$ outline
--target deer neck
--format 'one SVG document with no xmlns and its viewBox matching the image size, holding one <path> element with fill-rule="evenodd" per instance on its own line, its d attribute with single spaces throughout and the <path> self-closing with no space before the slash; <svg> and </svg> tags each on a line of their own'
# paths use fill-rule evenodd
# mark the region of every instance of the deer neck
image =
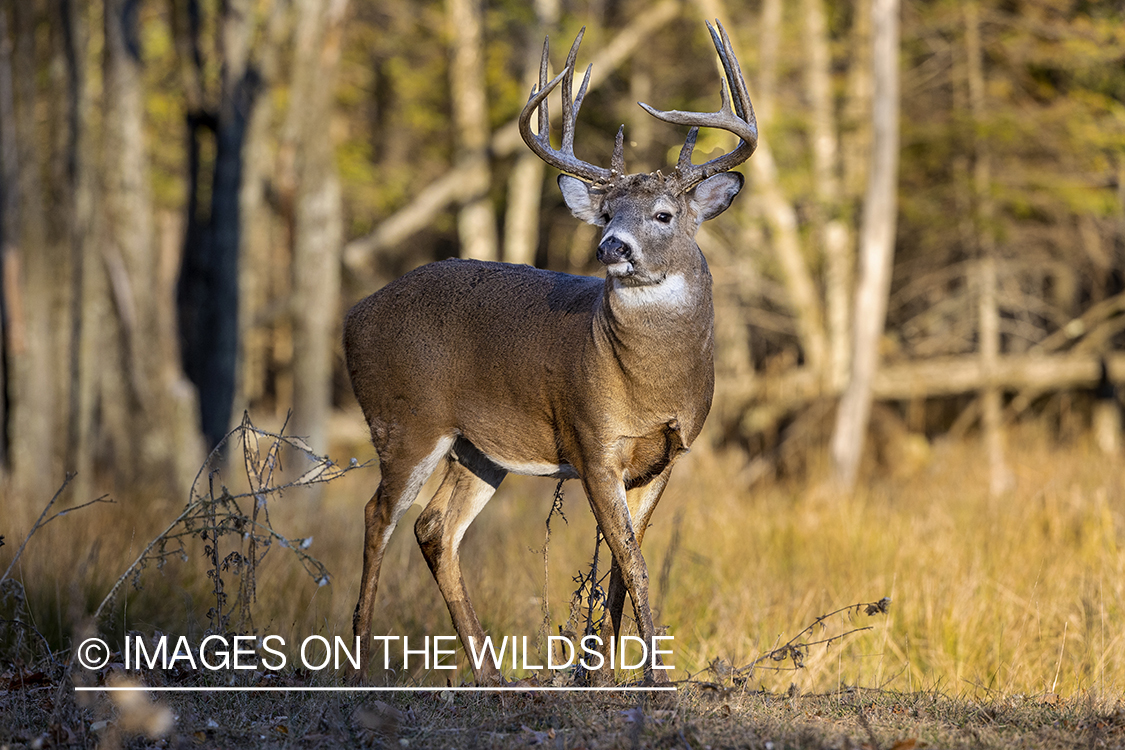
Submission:
<svg viewBox="0 0 1125 750">
<path fill-rule="evenodd" d="M 600 352 L 609 355 L 629 379 L 650 380 L 670 371 L 682 371 L 683 365 L 668 368 L 670 358 L 710 367 L 713 342 L 713 313 L 711 277 L 701 252 L 694 255 L 697 262 L 676 267 L 666 273 L 659 283 L 633 286 L 615 277 L 607 277 L 600 305 L 594 317 L 595 341 Z"/>
</svg>

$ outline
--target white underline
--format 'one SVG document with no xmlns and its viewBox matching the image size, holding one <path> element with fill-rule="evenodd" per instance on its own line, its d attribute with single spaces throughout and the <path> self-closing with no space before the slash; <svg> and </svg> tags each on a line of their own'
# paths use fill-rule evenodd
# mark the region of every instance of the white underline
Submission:
<svg viewBox="0 0 1125 750">
<path fill-rule="evenodd" d="M 675 686 L 600 687 L 561 687 L 539 686 L 485 687 L 472 686 L 454 687 L 322 687 L 258 686 L 238 687 L 232 686 L 196 687 L 155 686 L 103 686 L 93 687 L 75 686 L 76 692 L 132 692 L 136 691 L 151 692 L 668 692 L 677 690 Z"/>
</svg>

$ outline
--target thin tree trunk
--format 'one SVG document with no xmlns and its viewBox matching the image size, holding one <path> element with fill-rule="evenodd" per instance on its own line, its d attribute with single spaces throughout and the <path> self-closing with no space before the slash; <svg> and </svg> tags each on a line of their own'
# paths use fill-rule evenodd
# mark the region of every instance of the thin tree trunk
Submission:
<svg viewBox="0 0 1125 750">
<path fill-rule="evenodd" d="M 978 3 L 974 1 L 964 5 L 966 35 L 968 86 L 971 112 L 976 128 L 974 139 L 975 158 L 973 175 L 976 215 L 976 231 L 980 260 L 978 281 L 979 291 L 979 344 L 982 370 L 987 380 L 995 370 L 1000 351 L 999 311 L 997 299 L 997 275 L 996 244 L 992 226 L 994 207 L 991 195 L 991 167 L 988 149 L 979 132 L 986 106 L 986 98 Z M 1002 392 L 992 383 L 981 390 L 981 421 L 990 470 L 990 492 L 994 497 L 1004 493 L 1013 485 L 1013 477 L 1005 462 L 1002 417 Z"/>
<path fill-rule="evenodd" d="M 248 63 L 253 11 L 251 0 L 232 0 L 224 4 L 220 24 L 222 67 L 219 113 L 189 112 L 191 180 L 183 267 L 177 292 L 185 372 L 198 388 L 202 429 L 209 446 L 214 446 L 229 429 L 235 392 L 239 334 L 239 252 L 241 237 L 242 150 L 248 122 L 261 83 L 257 71 Z M 208 224 L 199 224 L 197 210 L 201 139 L 209 127 L 214 129 L 215 153 Z"/>
<path fill-rule="evenodd" d="M 9 392 L 13 362 L 18 350 L 13 338 L 21 336 L 23 332 L 13 327 L 13 311 L 19 309 L 17 298 L 19 291 L 15 276 L 18 259 L 13 230 L 18 208 L 18 192 L 15 188 L 18 182 L 15 113 L 12 67 L 13 47 L 10 30 L 9 5 L 0 6 L 0 482 L 4 482 L 10 468 L 9 432 L 11 428 L 8 405 L 13 394 Z"/>
<path fill-rule="evenodd" d="M 760 36 L 758 89 L 755 93 L 754 100 L 755 109 L 760 123 L 768 121 L 773 117 L 776 99 L 779 61 L 778 61 L 783 14 L 781 0 L 763 0 L 761 12 L 761 31 Z"/>
<path fill-rule="evenodd" d="M 841 388 L 846 381 L 850 347 L 850 323 L 849 308 L 853 258 L 850 232 L 840 217 L 840 182 L 837 176 L 839 157 L 836 120 L 831 87 L 831 60 L 823 0 L 804 0 L 806 64 L 806 78 L 809 97 L 812 105 L 812 147 L 816 202 L 813 218 L 813 235 L 824 249 L 825 269 L 826 322 L 828 343 L 827 378 L 833 388 Z"/>
<path fill-rule="evenodd" d="M 769 125 L 774 114 L 776 97 L 778 40 L 781 36 L 782 12 L 780 0 L 766 0 L 762 7 L 762 17 L 759 89 L 754 96 L 760 131 L 763 135 L 750 165 L 754 186 L 761 200 L 762 210 L 771 234 L 771 243 L 780 263 L 791 309 L 796 320 L 798 336 L 804 355 L 806 365 L 816 372 L 821 372 L 827 351 L 820 299 L 801 249 L 796 210 L 783 194 L 768 137 Z"/>
<path fill-rule="evenodd" d="M 125 481 L 141 481 L 146 486 L 160 488 L 174 497 L 187 488 L 176 487 L 174 409 L 170 400 L 164 349 L 154 344 L 165 333 L 161 328 L 163 298 L 159 297 L 159 255 L 148 181 L 147 150 L 137 146 L 145 142 L 143 89 L 139 31 L 135 5 L 127 0 L 109 0 L 105 14 L 105 114 L 104 155 L 106 240 L 102 257 L 112 297 L 117 341 L 108 349 L 120 357 L 117 363 L 105 362 L 107 376 L 116 375 L 119 386 L 104 379 L 102 411 L 123 409 L 125 435 L 121 448 L 128 451 L 128 461 L 118 455 L 115 467 Z M 118 416 L 112 420 L 116 434 Z"/>
<path fill-rule="evenodd" d="M 240 356 L 236 402 L 236 412 L 252 406 L 265 395 L 270 362 L 271 334 L 269 323 L 263 319 L 270 301 L 272 276 L 276 263 L 273 213 L 267 201 L 267 185 L 276 164 L 276 155 L 271 142 L 271 129 L 275 112 L 272 96 L 264 95 L 255 104 L 247 126 L 244 149 L 243 182 L 240 194 L 242 230 L 240 253 Z M 257 56 L 263 91 L 268 91 L 277 79 L 279 66 L 278 53 L 288 29 L 286 5 L 274 2 L 265 24 Z"/>
<path fill-rule="evenodd" d="M 293 255 L 293 350 L 294 403 L 293 432 L 306 437 L 312 450 L 323 455 L 328 449 L 328 418 L 331 406 L 333 365 L 338 338 L 339 296 L 343 227 L 340 184 L 335 167 L 335 149 L 330 136 L 334 82 L 338 65 L 346 0 L 333 0 L 327 4 L 305 0 L 298 7 L 298 43 L 293 82 L 294 105 L 302 101 L 297 128 L 299 188 L 296 197 Z"/>
<path fill-rule="evenodd" d="M 86 15 L 88 5 L 70 0 L 62 0 L 55 6 L 57 26 L 62 30 L 60 41 L 66 69 L 66 195 L 67 235 L 70 258 L 68 408 L 66 463 L 68 470 L 76 473 L 75 494 L 80 497 L 89 496 L 93 486 L 93 461 L 95 446 L 94 424 L 98 371 L 96 364 L 98 323 L 91 302 L 96 258 L 89 257 L 94 251 L 95 212 L 96 192 L 94 188 L 95 173 L 92 160 L 94 149 L 89 125 L 92 103 L 89 81 L 89 46 L 90 28 Z"/>
<path fill-rule="evenodd" d="M 804 354 L 805 365 L 821 374 L 826 357 L 827 345 L 823 324 L 820 298 L 801 249 L 796 210 L 783 194 L 772 153 L 767 141 L 763 138 L 750 162 L 754 181 L 771 235 L 772 245 L 782 269 L 788 300 L 796 321 L 798 336 Z"/>
<path fill-rule="evenodd" d="M 54 248 L 48 245 L 45 193 L 40 171 L 43 163 L 36 112 L 39 101 L 37 83 L 36 7 L 30 3 L 12 4 L 12 49 L 14 149 L 11 163 L 16 182 L 11 184 L 17 192 L 10 202 L 9 249 L 17 263 L 9 263 L 9 284 L 19 292 L 9 300 L 13 321 L 22 324 L 17 347 L 9 350 L 12 380 L 9 386 L 12 466 L 16 486 L 29 495 L 44 495 L 58 476 L 60 443 L 56 441 L 60 396 L 65 392 L 63 370 L 54 349 L 56 318 L 60 296 L 56 276 L 58 261 Z"/>
<path fill-rule="evenodd" d="M 537 156 L 529 150 L 519 155 L 509 178 L 507 207 L 505 215 L 503 260 L 508 262 L 535 265 L 539 236 L 539 215 L 546 164 Z M 536 10 L 540 35 L 546 35 L 556 27 L 559 11 L 557 2 L 550 0 L 536 0 Z M 526 90 L 530 91 L 531 87 L 537 82 L 540 57 L 538 44 L 529 44 L 524 77 Z"/>
<path fill-rule="evenodd" d="M 479 0 L 447 0 L 447 8 L 453 43 L 453 57 L 450 70 L 454 125 L 458 141 L 458 161 L 468 166 L 468 197 L 463 203 L 458 216 L 458 227 L 463 257 L 497 261 L 499 256 L 494 213 L 488 194 L 491 173 L 487 148 L 490 132 L 485 84 L 484 49 Z"/>
<path fill-rule="evenodd" d="M 761 136 L 753 158 L 749 162 L 754 187 L 771 236 L 771 243 L 780 263 L 790 308 L 796 321 L 798 339 L 804 354 L 805 364 L 819 374 L 825 361 L 827 349 L 820 298 L 801 249 L 796 210 L 783 194 L 768 138 L 769 121 L 773 114 L 777 73 L 777 40 L 781 34 L 782 12 L 780 0 L 767 0 L 763 3 L 758 87 L 752 93 Z M 705 17 L 722 18 L 727 16 L 722 0 L 697 0 Z"/>
<path fill-rule="evenodd" d="M 870 117 L 873 91 L 872 42 L 872 4 L 870 0 L 862 0 L 853 4 L 854 16 L 849 41 L 851 49 L 847 83 L 847 94 L 842 114 L 841 141 L 841 152 L 843 172 L 842 191 L 848 206 L 858 205 L 865 191 L 868 179 L 868 170 L 871 163 L 872 130 Z"/>
<path fill-rule="evenodd" d="M 635 103 L 653 101 L 654 80 L 653 76 L 654 54 L 652 45 L 640 47 L 630 60 L 629 79 L 629 92 L 617 106 L 624 110 L 618 119 L 626 124 L 627 143 L 632 149 L 632 163 L 627 162 L 630 172 L 648 172 L 666 168 L 662 153 L 656 156 L 653 152 L 655 127 L 656 120 Z M 634 14 L 644 13 L 645 0 L 631 4 Z"/>
<path fill-rule="evenodd" d="M 896 193 L 899 136 L 898 131 L 899 92 L 898 57 L 899 43 L 898 0 L 873 0 L 874 42 L 873 152 L 860 237 L 860 265 L 854 317 L 855 327 L 850 380 L 841 400 L 831 447 L 835 476 L 840 487 L 846 491 L 854 490 L 871 409 L 873 380 L 878 367 L 879 342 L 885 326 L 886 309 L 892 272 L 896 213 Z"/>
</svg>

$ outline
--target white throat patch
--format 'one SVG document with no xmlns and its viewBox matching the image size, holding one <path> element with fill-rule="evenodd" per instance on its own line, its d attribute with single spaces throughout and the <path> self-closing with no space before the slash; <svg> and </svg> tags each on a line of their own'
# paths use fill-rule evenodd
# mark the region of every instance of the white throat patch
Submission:
<svg viewBox="0 0 1125 750">
<path fill-rule="evenodd" d="M 613 282 L 613 289 L 619 301 L 628 306 L 656 306 L 677 309 L 683 309 L 689 307 L 693 301 L 682 274 L 670 274 L 658 284 L 634 286 L 628 286 L 615 278 Z"/>
</svg>

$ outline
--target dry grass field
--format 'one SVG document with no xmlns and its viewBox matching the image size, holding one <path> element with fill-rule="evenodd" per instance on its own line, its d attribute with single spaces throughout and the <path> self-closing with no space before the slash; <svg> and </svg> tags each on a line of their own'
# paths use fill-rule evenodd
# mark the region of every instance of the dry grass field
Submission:
<svg viewBox="0 0 1125 750">
<path fill-rule="evenodd" d="M 801 481 L 749 484 L 742 458 L 695 450 L 677 469 L 645 542 L 655 614 L 671 636 L 677 694 L 417 693 L 161 694 L 136 706 L 115 697 L 74 693 L 69 685 L 115 679 L 108 671 L 63 673 L 71 637 L 90 632 L 90 614 L 142 549 L 180 513 L 184 501 L 121 496 L 55 520 L 34 535 L 11 574 L 27 597 L 22 603 L 7 583 L 0 618 L 8 622 L 0 634 L 0 746 L 319 746 L 642 747 L 862 747 L 904 750 L 916 747 L 1113 747 L 1125 743 L 1125 569 L 1125 506 L 1120 459 L 1102 457 L 1083 438 L 1063 443 L 1030 425 L 1008 435 L 1016 488 L 1002 499 L 989 498 L 985 461 L 974 441 L 934 447 L 929 462 L 907 475 L 875 471 L 854 498 L 841 498 L 824 489 L 816 466 Z M 487 632 L 536 638 L 582 626 L 572 616 L 573 579 L 589 568 L 595 528 L 579 485 L 569 481 L 547 540 L 545 522 L 552 504 L 552 482 L 511 477 L 470 530 L 461 552 L 467 584 Z M 306 549 L 331 571 L 331 584 L 320 587 L 283 546 L 275 544 L 257 566 L 252 628 L 294 644 L 311 635 L 349 636 L 360 563 L 363 504 L 377 483 L 377 468 L 361 468 L 327 485 L 316 503 L 303 486 L 269 496 L 271 526 L 289 539 L 312 539 Z M 184 556 L 148 566 L 99 627 L 103 637 L 119 648 L 125 632 L 204 638 L 214 597 L 204 543 L 189 537 Z M 416 637 L 454 634 L 443 603 L 413 538 L 414 508 L 401 523 L 384 562 L 375 627 L 380 634 Z M 180 671 L 143 674 L 147 685 L 273 684 L 330 686 L 348 684 L 346 672 L 285 669 L 278 676 Z M 831 611 L 885 597 L 892 601 L 886 615 L 851 611 L 832 616 L 799 642 L 844 636 L 800 651 L 802 666 L 770 659 L 742 670 Z M 20 497 L 5 503 L 0 573 L 5 569 L 45 503 Z M 376 684 L 439 686 L 468 684 L 472 676 L 458 646 L 461 671 L 375 670 Z M 237 493 L 241 474 L 232 468 L 218 478 Z M 221 571 L 234 604 L 237 570 Z M 563 684 L 567 675 L 542 673 L 539 683 Z M 62 509 L 88 500 L 62 496 Z M 537 677 L 507 668 L 509 678 Z M 354 447 L 362 462 L 370 448 Z"/>
</svg>

